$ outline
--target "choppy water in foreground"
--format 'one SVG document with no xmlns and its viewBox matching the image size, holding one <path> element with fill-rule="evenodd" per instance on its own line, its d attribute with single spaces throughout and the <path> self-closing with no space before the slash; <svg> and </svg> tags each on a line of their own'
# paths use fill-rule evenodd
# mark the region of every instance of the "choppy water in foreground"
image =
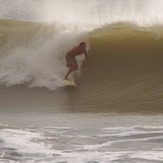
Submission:
<svg viewBox="0 0 163 163">
<path fill-rule="evenodd" d="M 5 163 L 10 162 L 18 163 L 45 162 L 53 162 L 57 163 L 61 162 L 74 163 L 78 162 L 81 163 L 131 163 L 129 162 L 138 163 L 161 163 L 163 160 L 163 143 L 162 145 L 163 137 L 162 116 L 158 115 L 140 115 L 118 114 L 77 114 L 61 114 L 51 115 L 46 114 L 42 115 L 32 114 L 23 115 L 19 113 L 11 115 L 15 118 L 10 117 L 10 126 L 1 125 L 0 130 L 0 160 Z M 6 115 L 4 114 L 2 119 L 9 122 Z M 10 127 L 17 123 L 22 125 L 18 127 Z M 31 125 L 32 127 L 26 127 Z M 23 127 L 23 125 L 27 126 Z"/>
</svg>

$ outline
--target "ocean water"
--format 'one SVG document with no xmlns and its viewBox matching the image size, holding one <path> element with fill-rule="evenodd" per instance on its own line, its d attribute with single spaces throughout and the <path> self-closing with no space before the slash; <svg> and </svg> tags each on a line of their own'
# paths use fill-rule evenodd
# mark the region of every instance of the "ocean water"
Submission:
<svg viewBox="0 0 163 163">
<path fill-rule="evenodd" d="M 163 0 L 143 0 L 88 0 L 60 0 L 34 1 L 30 0 L 26 1 L 22 0 L 0 0 L 0 163 L 116 163 L 163 163 L 163 75 Z M 80 69 L 78 72 L 71 74 L 70 78 L 77 83 L 77 87 L 65 87 L 61 81 L 68 70 L 65 65 L 65 53 L 71 48 L 82 41 L 86 41 L 91 68 L 87 68 L 83 56 L 77 57 Z"/>
</svg>

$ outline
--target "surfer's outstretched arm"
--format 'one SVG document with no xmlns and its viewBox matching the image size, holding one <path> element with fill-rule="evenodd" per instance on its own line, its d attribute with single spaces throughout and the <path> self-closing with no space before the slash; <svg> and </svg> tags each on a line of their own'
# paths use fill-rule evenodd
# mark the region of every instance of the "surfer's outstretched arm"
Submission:
<svg viewBox="0 0 163 163">
<path fill-rule="evenodd" d="M 89 69 L 90 66 L 88 56 L 87 51 L 84 52 L 84 53 L 86 61 L 87 66 Z"/>
</svg>

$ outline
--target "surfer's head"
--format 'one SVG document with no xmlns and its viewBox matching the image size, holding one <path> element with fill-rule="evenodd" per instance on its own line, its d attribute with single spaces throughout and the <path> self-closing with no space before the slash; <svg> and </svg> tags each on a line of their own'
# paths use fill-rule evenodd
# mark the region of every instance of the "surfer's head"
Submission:
<svg viewBox="0 0 163 163">
<path fill-rule="evenodd" d="M 80 41 L 79 46 L 86 47 L 86 43 L 85 42 L 81 42 Z"/>
</svg>

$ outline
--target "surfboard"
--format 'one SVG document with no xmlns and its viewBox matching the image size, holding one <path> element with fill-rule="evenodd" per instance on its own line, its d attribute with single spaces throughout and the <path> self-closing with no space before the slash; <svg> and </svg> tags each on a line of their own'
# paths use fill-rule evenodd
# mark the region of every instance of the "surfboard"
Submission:
<svg viewBox="0 0 163 163">
<path fill-rule="evenodd" d="M 72 82 L 73 81 L 62 79 L 64 80 L 62 80 L 64 84 L 68 86 L 72 86 L 77 87 L 76 83 Z"/>
</svg>

